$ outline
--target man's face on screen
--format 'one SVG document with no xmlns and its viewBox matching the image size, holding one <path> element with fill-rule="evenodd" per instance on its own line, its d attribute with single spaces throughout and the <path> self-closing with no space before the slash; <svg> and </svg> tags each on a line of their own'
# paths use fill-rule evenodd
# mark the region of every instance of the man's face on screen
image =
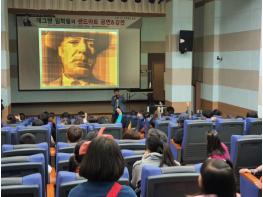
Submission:
<svg viewBox="0 0 263 197">
<path fill-rule="evenodd" d="M 65 37 L 60 46 L 59 47 L 59 55 L 61 59 L 63 66 L 63 71 L 66 76 L 74 78 L 82 79 L 87 78 L 91 74 L 95 61 L 95 57 L 94 40 L 85 38 L 83 37 Z"/>
</svg>

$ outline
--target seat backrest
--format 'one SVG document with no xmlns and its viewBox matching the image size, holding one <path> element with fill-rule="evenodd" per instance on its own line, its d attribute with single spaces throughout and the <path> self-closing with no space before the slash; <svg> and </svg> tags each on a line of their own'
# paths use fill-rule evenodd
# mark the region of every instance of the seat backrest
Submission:
<svg viewBox="0 0 263 197">
<path fill-rule="evenodd" d="M 120 123 L 116 123 L 118 124 L 94 124 L 94 130 L 97 131 L 101 128 L 104 127 L 106 128 L 103 133 L 104 134 L 110 134 L 116 139 L 122 139 L 123 131 L 122 124 Z"/>
<path fill-rule="evenodd" d="M 10 132 L 8 127 L 5 127 L 1 128 L 1 145 L 6 144 L 11 144 L 11 132 Z"/>
<path fill-rule="evenodd" d="M 15 177 L 1 178 L 1 196 L 8 197 L 29 197 L 27 196 L 34 197 L 44 197 L 45 195 L 44 187 L 42 182 L 41 175 L 38 173 L 34 173 L 36 174 L 33 174 L 21 177 Z"/>
<path fill-rule="evenodd" d="M 143 154 L 140 154 L 136 155 L 128 156 L 124 157 L 125 165 L 127 167 L 129 174 L 129 180 L 130 178 L 129 182 L 131 180 L 132 176 L 132 172 L 133 166 L 135 162 L 142 159 Z"/>
<path fill-rule="evenodd" d="M 176 136 L 177 132 L 178 124 L 174 122 L 169 122 L 168 127 L 168 133 L 167 138 L 168 136 L 168 142 L 170 142 L 170 140 Z"/>
<path fill-rule="evenodd" d="M 44 155 L 45 163 L 45 172 L 48 172 L 48 165 L 46 164 L 49 164 L 49 152 L 48 145 L 45 141 L 44 143 L 34 144 L 26 144 L 12 145 L 4 144 L 2 147 L 2 155 L 3 157 L 20 156 L 26 156 L 30 155 L 39 154 L 39 153 Z M 48 173 L 44 173 L 46 182 L 48 182 Z"/>
<path fill-rule="evenodd" d="M 182 148 L 182 162 L 186 164 L 187 163 L 196 163 L 204 161 L 207 155 L 207 149 L 206 151 L 207 143 L 206 137 L 208 132 L 212 130 L 212 122 L 210 122 L 203 120 L 185 120 L 184 125 L 183 135 Z"/>
<path fill-rule="evenodd" d="M 240 177 L 240 195 L 243 197 L 262 197 L 262 182 L 256 178 L 256 177 L 251 174 L 247 174 L 247 173 L 245 174 L 241 174 Z"/>
<path fill-rule="evenodd" d="M 188 166 L 182 166 L 164 167 L 162 168 L 154 166 L 146 165 L 142 167 L 141 184 L 141 197 L 163 196 L 167 197 L 177 196 L 184 196 L 197 193 L 199 191 L 197 179 L 200 174 L 196 172 L 196 168 L 194 165 Z"/>
<path fill-rule="evenodd" d="M 262 135 L 262 119 L 256 118 L 246 118 L 245 122 L 246 122 L 245 130 L 244 131 L 244 135 Z"/>
<path fill-rule="evenodd" d="M 84 139 L 86 137 L 87 133 L 87 126 L 83 124 L 81 125 L 61 125 L 56 128 L 56 141 L 59 142 L 67 142 L 67 138 L 66 134 L 68 130 L 71 126 L 75 126 L 80 128 L 83 129 L 83 134 L 82 139 Z"/>
<path fill-rule="evenodd" d="M 57 153 L 56 158 L 56 169 L 57 173 L 59 171 L 68 171 L 69 169 L 69 158 L 74 154 L 72 153 Z"/>
<path fill-rule="evenodd" d="M 76 143 L 70 143 L 58 142 L 57 145 L 57 152 L 66 153 L 73 153 L 74 151 L 74 149 L 76 145 Z"/>
<path fill-rule="evenodd" d="M 156 128 L 162 131 L 168 136 L 168 127 L 170 120 L 161 120 L 157 119 L 156 121 L 155 119 L 155 128 Z"/>
<path fill-rule="evenodd" d="M 135 150 L 145 150 L 146 147 L 145 144 L 139 143 L 127 143 L 125 144 L 119 144 L 120 149 L 124 149 Z"/>
<path fill-rule="evenodd" d="M 35 137 L 36 143 L 48 142 L 48 145 L 50 145 L 50 133 L 49 129 L 41 126 L 29 126 L 27 127 L 21 128 L 17 130 L 17 143 L 19 143 L 20 136 L 26 133 L 30 133 L 34 135 Z"/>
<path fill-rule="evenodd" d="M 74 187 L 82 183 L 88 181 L 84 178 L 79 176 L 77 173 L 71 172 L 60 171 L 59 173 L 58 171 L 56 186 L 56 197 L 63 197 L 68 196 L 69 191 Z M 127 168 L 125 168 L 122 176 L 119 180 L 118 182 L 121 184 L 129 185 L 129 174 Z"/>
<path fill-rule="evenodd" d="M 217 131 L 221 141 L 225 143 L 228 147 L 230 149 L 231 140 L 231 136 L 234 135 L 242 135 L 244 130 L 244 122 L 243 120 L 233 119 L 217 119 L 215 126 L 215 127 Z"/>
<path fill-rule="evenodd" d="M 238 169 L 245 168 L 254 168 L 260 165 L 261 165 L 262 161 L 262 156 L 261 158 L 262 152 L 262 136 L 260 135 L 251 135 L 245 136 L 237 135 L 233 135 L 231 138 L 231 159 L 233 163 L 235 169 L 238 174 Z"/>
</svg>

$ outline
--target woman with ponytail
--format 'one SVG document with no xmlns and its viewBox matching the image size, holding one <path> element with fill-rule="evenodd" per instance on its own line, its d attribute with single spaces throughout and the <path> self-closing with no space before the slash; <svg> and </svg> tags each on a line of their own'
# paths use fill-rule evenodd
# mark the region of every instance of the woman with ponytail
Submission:
<svg viewBox="0 0 263 197">
<path fill-rule="evenodd" d="M 167 136 L 166 137 L 165 133 L 157 129 L 151 129 L 148 131 L 148 135 L 146 141 L 146 150 L 141 160 L 135 162 L 133 166 L 132 177 L 131 183 L 133 187 L 138 188 L 140 187 L 141 173 L 143 165 L 151 165 L 160 167 L 167 166 L 176 166 L 180 165 L 180 163 L 174 160 L 174 159 L 169 148 Z"/>
</svg>

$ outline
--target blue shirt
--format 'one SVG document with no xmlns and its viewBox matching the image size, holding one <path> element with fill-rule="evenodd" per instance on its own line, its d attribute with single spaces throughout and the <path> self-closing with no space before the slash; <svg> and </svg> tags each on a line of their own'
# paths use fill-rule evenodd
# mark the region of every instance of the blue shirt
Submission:
<svg viewBox="0 0 263 197">
<path fill-rule="evenodd" d="M 87 181 L 87 182 L 82 183 L 70 190 L 68 197 L 106 197 L 107 194 L 110 190 L 114 183 L 115 182 L 92 182 Z M 132 188 L 128 186 L 124 185 L 122 185 L 122 189 L 120 191 L 118 195 L 118 197 L 136 197 L 136 195 Z"/>
</svg>

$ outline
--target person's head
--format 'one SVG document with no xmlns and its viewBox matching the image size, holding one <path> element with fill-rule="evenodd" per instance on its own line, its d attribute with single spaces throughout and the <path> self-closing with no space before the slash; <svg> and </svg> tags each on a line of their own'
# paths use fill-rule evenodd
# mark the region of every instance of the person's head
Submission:
<svg viewBox="0 0 263 197">
<path fill-rule="evenodd" d="M 68 130 L 66 134 L 67 135 L 67 139 L 69 143 L 73 143 L 77 142 L 82 138 L 83 134 L 83 129 L 80 128 L 75 126 L 71 126 Z"/>
<path fill-rule="evenodd" d="M 80 141 L 76 144 L 76 145 L 74 149 L 74 155 L 75 159 L 78 163 L 79 165 L 81 162 L 83 157 L 84 156 L 79 154 L 79 150 L 81 146 L 81 145 L 86 141 L 82 140 Z"/>
<path fill-rule="evenodd" d="M 85 118 L 85 113 L 83 111 L 79 111 L 78 113 L 78 117 Z"/>
<path fill-rule="evenodd" d="M 97 122 L 100 124 L 109 124 L 110 122 L 109 118 L 106 117 L 106 116 L 102 116 L 98 118 Z"/>
<path fill-rule="evenodd" d="M 151 128 L 155 128 L 155 119 L 153 118 L 152 117 L 149 123 L 149 127 Z"/>
<path fill-rule="evenodd" d="M 7 115 L 7 123 L 10 124 L 15 124 L 16 123 L 16 119 L 14 114 L 10 113 Z"/>
<path fill-rule="evenodd" d="M 215 108 L 212 112 L 213 116 L 221 116 L 222 114 L 222 112 L 220 110 L 216 109 Z"/>
<path fill-rule="evenodd" d="M 116 108 L 116 112 L 119 114 L 122 114 L 122 112 L 120 108 Z"/>
<path fill-rule="evenodd" d="M 79 125 L 84 123 L 83 118 L 79 117 L 78 118 L 77 117 L 73 123 L 75 125 Z"/>
<path fill-rule="evenodd" d="M 20 119 L 22 121 L 26 119 L 26 117 L 24 113 L 19 113 Z"/>
<path fill-rule="evenodd" d="M 258 118 L 258 116 L 257 112 L 253 111 L 249 111 L 249 113 L 248 111 L 246 117 L 257 118 Z"/>
<path fill-rule="evenodd" d="M 39 115 L 39 119 L 42 120 L 44 124 L 48 124 L 49 113 L 48 112 L 44 112 Z"/>
<path fill-rule="evenodd" d="M 70 118 L 70 114 L 68 112 L 64 112 L 61 114 L 61 118 Z"/>
<path fill-rule="evenodd" d="M 119 97 L 120 95 L 119 89 L 114 89 L 114 96 L 115 96 Z"/>
<path fill-rule="evenodd" d="M 207 152 L 208 156 L 214 153 L 223 155 L 225 151 L 224 150 L 221 144 L 221 141 L 218 135 L 217 131 L 213 130 L 207 133 Z"/>
<path fill-rule="evenodd" d="M 80 165 L 80 173 L 79 171 L 80 176 L 87 178 L 90 181 L 96 182 L 109 181 L 116 181 L 122 176 L 125 166 L 124 159 L 122 155 L 119 147 L 117 143 L 113 140 L 109 138 L 103 137 L 98 137 L 92 140 L 86 153 L 84 156 Z"/>
<path fill-rule="evenodd" d="M 185 113 L 181 113 L 178 117 L 177 122 L 179 127 L 183 127 L 184 123 L 185 120 L 189 119 L 189 114 Z"/>
<path fill-rule="evenodd" d="M 162 160 L 160 163 L 160 167 L 161 167 L 165 164 L 169 166 L 173 166 L 176 165 L 174 161 L 174 159 L 169 148 L 168 143 L 168 139 L 165 133 L 157 129 L 149 129 L 148 134 L 146 140 L 146 147 L 147 151 L 151 153 L 154 152 L 161 154 L 162 154 Z"/>
<path fill-rule="evenodd" d="M 201 173 L 198 180 L 199 186 L 201 189 L 203 194 L 214 194 L 218 196 L 219 197 L 235 197 L 236 195 L 236 191 L 235 176 L 233 171 L 232 166 L 230 163 L 223 160 L 209 159 L 207 159 L 204 163 L 201 168 Z"/>
<path fill-rule="evenodd" d="M 22 144 L 36 144 L 36 138 L 33 134 L 29 133 L 24 133 L 26 134 L 21 135 L 19 139 L 19 143 Z"/>
<path fill-rule="evenodd" d="M 168 106 L 167 109 L 168 116 L 169 115 L 174 114 L 174 108 L 172 106 Z"/>
<path fill-rule="evenodd" d="M 68 118 L 62 118 L 60 124 L 63 125 L 70 125 L 71 123 L 70 119 Z"/>
<path fill-rule="evenodd" d="M 32 126 L 40 126 L 44 125 L 44 122 L 43 121 L 39 119 L 36 119 L 32 121 Z"/>
<path fill-rule="evenodd" d="M 204 110 L 202 113 L 203 116 L 207 118 L 211 118 L 213 115 L 212 111 L 210 110 Z"/>
</svg>

